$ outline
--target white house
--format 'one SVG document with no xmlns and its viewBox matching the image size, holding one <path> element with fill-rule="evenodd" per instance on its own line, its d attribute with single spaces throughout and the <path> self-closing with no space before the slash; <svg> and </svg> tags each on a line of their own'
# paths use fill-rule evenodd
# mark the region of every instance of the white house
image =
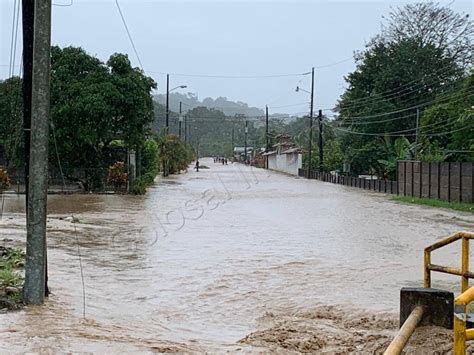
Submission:
<svg viewBox="0 0 474 355">
<path fill-rule="evenodd" d="M 282 172 L 293 175 L 298 175 L 298 169 L 302 168 L 302 157 L 304 151 L 300 148 L 294 146 L 294 144 L 288 141 L 289 137 L 285 135 L 284 137 L 283 135 L 279 137 L 281 141 L 273 146 L 274 150 L 266 153 L 264 155 L 267 159 L 268 165 L 268 169 Z"/>
</svg>

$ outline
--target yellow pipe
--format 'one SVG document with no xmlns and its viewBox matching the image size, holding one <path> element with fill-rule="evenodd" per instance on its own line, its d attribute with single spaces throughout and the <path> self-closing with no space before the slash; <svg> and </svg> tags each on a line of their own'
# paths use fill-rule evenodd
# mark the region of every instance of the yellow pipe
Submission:
<svg viewBox="0 0 474 355">
<path fill-rule="evenodd" d="M 472 287 L 463 293 L 454 299 L 456 300 L 454 301 L 455 305 L 466 305 L 472 301 L 473 299 L 474 301 L 474 287 Z"/>
<path fill-rule="evenodd" d="M 455 315 L 454 318 L 454 338 L 453 351 L 453 355 L 465 355 L 466 351 L 466 324 L 464 320 Z M 463 305 L 462 306 L 464 309 L 464 313 L 465 311 L 465 306 Z"/>
<path fill-rule="evenodd" d="M 462 251 L 461 268 L 462 274 L 463 272 L 461 285 L 462 287 L 462 292 L 465 292 L 469 287 L 469 276 L 465 275 L 469 272 L 469 239 L 464 237 L 462 239 Z"/>
<path fill-rule="evenodd" d="M 430 288 L 431 286 L 431 271 L 429 267 L 429 266 L 431 263 L 431 252 L 425 249 L 424 254 L 424 287 L 426 288 Z"/>
<path fill-rule="evenodd" d="M 471 329 L 467 329 L 465 332 L 466 336 L 466 340 L 474 340 L 474 330 L 472 327 Z"/>
<path fill-rule="evenodd" d="M 384 353 L 384 355 L 398 355 L 402 352 L 404 347 L 415 330 L 418 324 L 421 320 L 426 309 L 422 306 L 416 306 L 413 310 L 400 329 L 398 333 Z"/>
</svg>

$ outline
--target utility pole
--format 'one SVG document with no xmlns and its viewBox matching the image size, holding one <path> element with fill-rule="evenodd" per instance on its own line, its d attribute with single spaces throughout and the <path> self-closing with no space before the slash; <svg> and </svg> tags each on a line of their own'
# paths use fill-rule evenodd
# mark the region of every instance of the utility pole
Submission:
<svg viewBox="0 0 474 355">
<path fill-rule="evenodd" d="M 322 114 L 322 110 L 319 110 L 318 114 L 319 128 L 319 168 L 321 172 L 323 169 L 324 163 L 323 144 L 323 129 Z"/>
<path fill-rule="evenodd" d="M 417 159 L 418 153 L 418 145 L 419 127 L 419 116 L 420 112 L 419 108 L 417 108 L 416 115 L 416 127 L 415 144 L 415 151 L 414 158 Z"/>
<path fill-rule="evenodd" d="M 22 0 L 22 20 L 23 42 L 23 83 L 22 87 L 23 105 L 23 120 L 24 154 L 24 165 L 25 187 L 25 196 L 26 214 L 28 214 L 28 194 L 29 172 L 30 142 L 31 118 L 31 105 L 32 83 L 32 71 L 34 25 L 34 0 Z"/>
<path fill-rule="evenodd" d="M 310 111 L 310 115 L 309 119 L 310 121 L 309 136 L 308 153 L 307 178 L 311 177 L 310 176 L 310 172 L 312 167 L 312 144 L 313 122 L 313 114 L 314 92 L 314 66 L 312 69 L 312 79 L 311 88 Z"/>
<path fill-rule="evenodd" d="M 231 137 L 232 143 L 231 142 L 232 150 L 232 154 L 234 154 L 234 125 L 232 128 L 232 133 Z"/>
<path fill-rule="evenodd" d="M 185 115 L 184 118 L 184 135 L 185 143 L 187 143 L 188 139 L 188 133 L 189 131 L 187 121 L 187 115 Z"/>
<path fill-rule="evenodd" d="M 246 165 L 247 161 L 247 142 L 248 126 L 248 122 L 246 119 L 245 123 L 244 140 L 244 162 Z"/>
<path fill-rule="evenodd" d="M 24 294 L 24 300 L 26 304 L 43 304 L 46 288 L 46 271 L 45 263 L 47 250 L 46 243 L 47 190 L 48 186 L 48 146 L 50 103 L 50 58 L 51 36 L 51 0 L 35 0 L 34 20 L 33 69 L 32 80 L 31 123 L 30 177 L 28 195 L 27 237 Z"/>
<path fill-rule="evenodd" d="M 166 93 L 166 120 L 165 124 L 166 130 L 166 134 L 170 133 L 169 132 L 169 74 L 167 74 Z"/>
<path fill-rule="evenodd" d="M 268 109 L 268 105 L 266 105 L 266 124 L 265 133 L 266 143 L 265 152 L 268 153 L 269 149 L 269 120 Z M 268 156 L 266 156 L 265 162 L 265 166 L 268 170 Z"/>
<path fill-rule="evenodd" d="M 181 129 L 183 117 L 182 119 L 182 103 L 180 100 L 179 107 L 179 138 L 181 141 Z"/>
</svg>

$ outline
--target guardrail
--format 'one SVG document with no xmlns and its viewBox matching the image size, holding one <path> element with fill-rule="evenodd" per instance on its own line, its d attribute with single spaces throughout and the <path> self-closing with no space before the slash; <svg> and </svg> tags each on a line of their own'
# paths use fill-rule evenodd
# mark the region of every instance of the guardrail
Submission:
<svg viewBox="0 0 474 355">
<path fill-rule="evenodd" d="M 404 308 L 411 309 L 408 317 L 404 320 L 398 333 L 383 355 L 400 355 L 409 339 L 418 325 L 424 322 L 433 325 L 440 325 L 450 329 L 454 328 L 454 355 L 465 355 L 466 349 L 466 341 L 474 339 L 474 328 L 466 330 L 467 322 L 467 305 L 474 300 L 474 287 L 469 288 L 469 279 L 474 278 L 474 273 L 469 271 L 469 240 L 474 238 L 474 233 L 462 231 L 453 234 L 448 237 L 429 246 L 424 249 L 424 289 L 416 289 L 410 290 L 415 297 L 403 297 L 404 288 L 401 292 L 401 316 Z M 462 242 L 461 268 L 431 264 L 431 256 L 432 252 L 459 240 Z M 453 296 L 451 292 L 433 289 L 431 287 L 431 271 L 461 276 L 461 284 L 462 294 L 455 299 L 453 307 Z M 404 300 L 408 304 L 403 305 Z M 454 320 L 453 317 L 453 309 L 454 307 Z M 450 296 L 446 297 L 449 292 Z"/>
<path fill-rule="evenodd" d="M 466 351 L 466 341 L 470 340 L 474 340 L 474 328 L 466 329 L 467 325 L 467 308 L 468 304 L 474 301 L 474 287 L 471 287 L 455 299 L 454 304 L 454 347 L 453 351 L 454 355 L 465 355 Z"/>
<path fill-rule="evenodd" d="M 469 240 L 474 238 L 474 233 L 472 232 L 461 231 L 451 235 L 447 238 L 429 246 L 424 251 L 424 288 L 431 288 L 431 271 L 433 271 L 455 275 L 461 276 L 461 287 L 463 293 L 469 288 L 469 278 L 474 279 L 474 273 L 469 271 Z M 437 265 L 431 263 L 431 253 L 435 250 L 461 239 L 462 242 L 461 268 Z"/>
</svg>

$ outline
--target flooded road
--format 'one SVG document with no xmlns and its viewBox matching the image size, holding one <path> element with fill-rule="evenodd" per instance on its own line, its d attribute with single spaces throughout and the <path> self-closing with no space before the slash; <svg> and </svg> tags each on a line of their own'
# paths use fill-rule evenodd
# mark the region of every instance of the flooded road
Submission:
<svg viewBox="0 0 474 355">
<path fill-rule="evenodd" d="M 110 352 L 240 351 L 282 350 L 307 351 L 378 352 L 386 345 L 395 332 L 400 287 L 422 285 L 422 251 L 425 246 L 458 230 L 473 230 L 474 215 L 395 203 L 383 195 L 317 181 L 304 179 L 237 165 L 221 166 L 208 159 L 200 162 L 211 168 L 159 180 L 146 196 L 84 195 L 50 196 L 48 225 L 50 298 L 44 307 L 29 307 L 25 310 L 0 315 L 0 351 L 53 353 L 63 351 Z M 0 224 L 0 236 L 21 244 L 24 239 L 23 197 L 11 196 L 5 198 L 5 212 Z M 433 263 L 457 265 L 459 250 L 454 247 L 434 255 Z M 460 279 L 433 275 L 433 286 L 459 290 Z M 79 256 L 82 260 L 85 290 L 85 320 L 83 316 L 83 293 Z M 441 332 L 438 340 L 449 339 L 449 333 Z"/>
</svg>

